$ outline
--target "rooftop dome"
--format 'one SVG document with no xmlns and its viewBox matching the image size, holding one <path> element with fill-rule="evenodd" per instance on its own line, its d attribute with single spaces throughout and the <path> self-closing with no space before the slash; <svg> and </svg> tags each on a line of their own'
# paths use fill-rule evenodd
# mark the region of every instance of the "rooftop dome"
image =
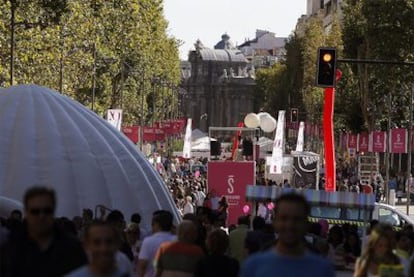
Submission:
<svg viewBox="0 0 414 277">
<path fill-rule="evenodd" d="M 21 203 L 25 190 L 36 184 L 43 184 L 54 188 L 58 199 L 56 215 L 71 217 L 81 214 L 83 208 L 95 209 L 97 205 L 103 205 L 111 209 L 117 209 L 123 212 L 127 221 L 131 214 L 137 212 L 141 214 L 143 228 L 150 230 L 152 214 L 155 210 L 164 209 L 173 212 L 176 223 L 180 218 L 178 212 L 167 188 L 158 174 L 147 160 L 125 136 L 93 112 L 73 100 L 47 88 L 34 85 L 21 85 L 0 90 L 0 124 L 1 128 L 0 145 L 0 196 L 7 199 L 8 203 Z"/>
</svg>

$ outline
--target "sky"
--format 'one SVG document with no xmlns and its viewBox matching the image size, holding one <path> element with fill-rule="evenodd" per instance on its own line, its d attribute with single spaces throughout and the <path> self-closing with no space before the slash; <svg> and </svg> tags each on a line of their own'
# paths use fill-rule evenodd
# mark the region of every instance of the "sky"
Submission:
<svg viewBox="0 0 414 277">
<path fill-rule="evenodd" d="M 253 39 L 255 36 L 256 29 L 264 29 L 275 33 L 279 37 L 288 37 L 294 29 L 298 19 L 301 15 L 306 13 L 306 4 L 307 0 L 199 0 L 164 0 L 164 13 L 165 17 L 169 23 L 168 33 L 178 39 L 182 40 L 184 43 L 180 48 L 180 59 L 187 60 L 189 51 L 194 49 L 194 44 L 198 38 L 206 47 L 213 48 L 215 44 L 221 40 L 221 35 L 227 33 L 234 45 L 241 44 L 247 39 Z"/>
</svg>

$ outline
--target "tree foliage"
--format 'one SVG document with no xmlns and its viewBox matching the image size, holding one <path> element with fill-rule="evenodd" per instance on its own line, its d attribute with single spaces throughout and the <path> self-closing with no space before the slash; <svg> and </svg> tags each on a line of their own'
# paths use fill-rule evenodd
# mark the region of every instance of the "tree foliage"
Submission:
<svg viewBox="0 0 414 277">
<path fill-rule="evenodd" d="M 46 0 L 28 1 L 7 0 L 0 3 L 0 78 L 4 84 L 8 81 L 10 57 L 10 21 L 12 5 L 16 5 L 15 50 L 14 54 L 16 83 L 34 83 L 52 88 L 72 97 L 87 106 L 91 107 L 93 90 L 93 81 L 95 77 L 95 110 L 101 114 L 108 108 L 124 108 L 124 120 L 130 123 L 135 123 L 142 117 L 148 119 L 158 119 L 162 116 L 161 112 L 149 114 L 148 108 L 154 106 L 160 111 L 162 103 L 177 101 L 173 90 L 154 82 L 155 78 L 169 84 L 179 84 L 179 74 L 178 40 L 167 35 L 168 24 L 163 15 L 163 4 L 161 0 L 120 0 L 116 1 L 102 0 Z M 156 97 L 149 97 L 153 92 Z"/>
<path fill-rule="evenodd" d="M 343 35 L 345 48 L 344 56 L 350 58 L 397 61 L 414 61 L 414 51 L 413 47 L 414 35 L 412 28 L 414 21 L 414 1 L 410 0 L 353 0 L 348 3 L 344 10 L 344 28 Z M 404 105 L 397 104 L 405 97 L 401 95 L 403 90 L 407 91 L 406 85 L 413 80 L 413 69 L 405 66 L 397 65 L 376 65 L 361 64 L 352 66 L 350 74 L 354 76 L 360 102 L 360 110 L 363 116 L 366 128 L 370 130 L 380 127 L 387 116 L 391 116 L 393 122 L 399 124 L 407 117 L 401 109 Z M 392 98 L 393 105 L 390 110 L 388 97 Z"/>
<path fill-rule="evenodd" d="M 316 122 L 320 120 L 323 106 L 323 90 L 315 86 L 317 48 L 323 46 L 337 47 L 339 58 L 386 60 L 399 61 L 414 61 L 414 6 L 414 0 L 349 0 L 343 2 L 343 18 L 340 20 L 334 16 L 330 26 L 323 26 L 323 15 L 314 16 L 310 17 L 298 26 L 298 30 L 288 39 L 286 46 L 287 58 L 281 65 L 276 65 L 271 69 L 267 69 L 259 73 L 257 81 L 259 89 L 265 96 L 267 106 L 269 110 L 287 109 L 295 106 L 291 103 L 298 102 L 301 111 L 305 111 L 307 120 Z M 401 65 L 350 64 L 338 63 L 338 68 L 344 73 L 337 85 L 335 108 L 335 129 L 346 129 L 356 132 L 384 127 L 384 121 L 390 114 L 394 125 L 405 127 L 408 110 L 406 103 L 409 89 L 409 84 L 414 78 L 414 68 Z M 388 106 L 389 101 L 387 97 L 391 97 L 391 107 Z"/>
</svg>

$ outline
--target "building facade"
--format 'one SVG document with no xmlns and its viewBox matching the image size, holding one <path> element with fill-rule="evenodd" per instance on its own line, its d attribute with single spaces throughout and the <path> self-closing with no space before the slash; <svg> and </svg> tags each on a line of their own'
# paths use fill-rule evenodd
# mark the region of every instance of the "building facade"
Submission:
<svg viewBox="0 0 414 277">
<path fill-rule="evenodd" d="M 207 133 L 209 127 L 233 127 L 237 126 L 238 122 L 243 121 L 246 114 L 254 111 L 254 107 L 255 73 L 249 62 L 241 51 L 232 46 L 229 36 L 225 34 L 220 42 L 215 45 L 214 49 L 205 47 L 200 41 L 195 42 L 195 50 L 189 52 L 189 63 L 190 73 L 183 74 L 187 78 L 183 78 L 181 86 L 187 91 L 183 99 L 183 112 L 186 117 L 192 118 L 193 122 L 193 128 L 198 128 Z"/>
<path fill-rule="evenodd" d="M 307 0 L 307 14 L 300 17 L 296 26 L 296 31 L 299 36 L 304 36 L 303 26 L 309 18 L 314 17 L 318 17 L 322 19 L 323 25 L 326 32 L 330 32 L 332 24 L 335 17 L 341 21 L 343 17 L 343 13 L 342 8 L 346 0 Z"/>
<path fill-rule="evenodd" d="M 276 37 L 275 33 L 264 30 L 256 30 L 255 38 L 251 40 L 247 40 L 242 44 L 237 47 L 246 57 L 252 64 L 256 68 L 262 67 L 266 67 L 271 66 L 280 60 L 284 59 L 286 52 L 285 47 L 286 37 Z"/>
</svg>

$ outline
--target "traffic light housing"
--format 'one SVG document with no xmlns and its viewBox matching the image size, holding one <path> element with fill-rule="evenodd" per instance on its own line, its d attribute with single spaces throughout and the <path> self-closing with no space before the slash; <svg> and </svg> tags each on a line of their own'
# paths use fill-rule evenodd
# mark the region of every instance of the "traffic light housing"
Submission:
<svg viewBox="0 0 414 277">
<path fill-rule="evenodd" d="M 291 122 L 295 123 L 298 122 L 298 109 L 296 108 L 292 108 L 291 111 Z"/>
<path fill-rule="evenodd" d="M 337 49 L 333 48 L 322 47 L 318 49 L 317 64 L 317 74 L 316 85 L 320 87 L 334 87 L 336 79 L 336 61 L 337 59 L 336 50 Z"/>
</svg>

